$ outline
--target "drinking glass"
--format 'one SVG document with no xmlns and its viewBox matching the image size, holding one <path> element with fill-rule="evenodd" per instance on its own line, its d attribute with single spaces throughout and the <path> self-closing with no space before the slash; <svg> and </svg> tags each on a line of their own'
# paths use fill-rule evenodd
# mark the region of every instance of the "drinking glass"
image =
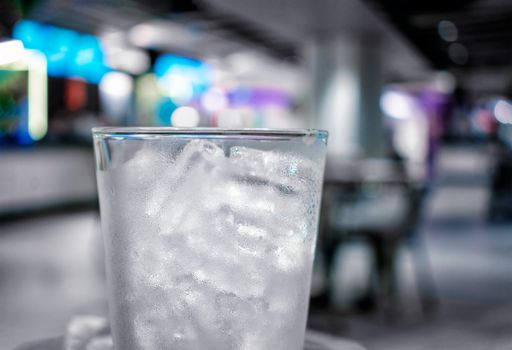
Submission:
<svg viewBox="0 0 512 350">
<path fill-rule="evenodd" d="M 228 130 L 211 128 L 104 128 L 93 128 L 102 228 L 105 243 L 111 329 L 115 348 L 119 350 L 145 349 L 220 349 L 303 349 L 326 148 L 327 132 L 315 130 L 279 130 L 257 129 Z"/>
</svg>

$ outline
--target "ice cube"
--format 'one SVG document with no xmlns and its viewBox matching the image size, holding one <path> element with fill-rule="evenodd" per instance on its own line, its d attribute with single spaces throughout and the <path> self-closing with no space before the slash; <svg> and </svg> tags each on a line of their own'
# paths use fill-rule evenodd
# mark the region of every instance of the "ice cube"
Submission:
<svg viewBox="0 0 512 350">
<path fill-rule="evenodd" d="M 108 323 L 106 319 L 98 316 L 88 315 L 84 316 L 76 316 L 68 323 L 65 341 L 65 350 L 84 350 L 91 339 L 101 334 L 105 333 L 108 328 Z"/>
<path fill-rule="evenodd" d="M 104 335 L 106 336 L 102 336 L 94 338 L 87 346 L 86 350 L 112 350 L 114 349 L 113 344 L 113 340 L 111 336 L 109 335 Z"/>
<path fill-rule="evenodd" d="M 257 179 L 264 184 L 269 184 L 275 187 L 275 189 L 284 193 L 294 193 L 297 191 L 305 190 L 305 182 L 314 181 L 319 179 L 319 166 L 313 161 L 292 152 L 282 152 L 259 150 L 246 147 L 237 146 L 230 148 L 230 159 L 234 164 L 238 165 L 244 175 L 254 176 L 254 183 L 258 183 Z"/>
<path fill-rule="evenodd" d="M 186 144 L 179 156 L 172 163 L 168 164 L 166 169 L 161 173 L 159 178 L 154 184 L 148 202 L 148 206 L 146 211 L 147 215 L 153 216 L 160 212 L 163 204 L 167 201 L 178 204 L 180 199 L 185 197 L 177 197 L 176 191 L 186 192 L 190 195 L 193 188 L 192 181 L 186 181 L 191 176 L 196 175 L 194 181 L 201 183 L 218 162 L 224 161 L 224 153 L 222 149 L 213 142 L 205 140 L 193 140 Z"/>
</svg>

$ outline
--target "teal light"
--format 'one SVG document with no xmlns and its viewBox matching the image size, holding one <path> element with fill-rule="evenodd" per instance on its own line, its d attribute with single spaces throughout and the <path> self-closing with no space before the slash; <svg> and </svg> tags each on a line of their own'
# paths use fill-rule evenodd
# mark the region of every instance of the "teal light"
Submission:
<svg viewBox="0 0 512 350">
<path fill-rule="evenodd" d="M 75 31 L 54 26 L 42 24 L 28 20 L 24 20 L 17 23 L 13 30 L 13 37 L 22 41 L 26 48 L 40 51 L 46 56 L 48 67 L 48 73 L 50 76 L 63 77 L 79 77 L 91 83 L 98 83 L 104 74 L 111 70 L 106 63 L 103 49 L 99 40 L 96 36 L 81 34 Z"/>
<path fill-rule="evenodd" d="M 154 72 L 157 77 L 159 86 L 162 93 L 173 100 L 177 104 L 182 105 L 188 103 L 193 98 L 198 96 L 210 87 L 212 79 L 212 70 L 210 66 L 202 61 L 190 58 L 169 54 L 165 54 L 158 57 L 154 66 Z"/>
</svg>

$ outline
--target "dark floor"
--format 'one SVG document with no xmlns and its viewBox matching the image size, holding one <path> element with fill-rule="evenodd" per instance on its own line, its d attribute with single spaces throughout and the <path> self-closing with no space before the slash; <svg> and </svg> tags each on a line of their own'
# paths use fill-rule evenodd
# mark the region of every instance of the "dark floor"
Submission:
<svg viewBox="0 0 512 350">
<path fill-rule="evenodd" d="M 400 315 L 390 319 L 378 314 L 357 314 L 345 310 L 346 302 L 361 290 L 367 269 L 365 245 L 355 244 L 344 248 L 338 256 L 338 268 L 336 274 L 336 309 L 312 309 L 310 323 L 311 327 L 358 340 L 370 350 L 463 349 L 512 349 L 512 225 L 486 225 L 485 216 L 489 194 L 488 185 L 492 159 L 484 147 L 445 148 L 441 154 L 438 185 L 428 198 L 426 215 L 421 230 L 430 258 L 440 304 L 439 310 L 431 318 L 425 318 L 420 311 L 411 252 L 404 248 L 400 256 Z M 104 288 L 100 272 L 99 219 L 93 210 L 28 219 L 0 224 L 0 349 L 10 349 L 25 341 L 62 334 L 67 321 L 73 314 L 100 313 L 105 309 Z"/>
</svg>

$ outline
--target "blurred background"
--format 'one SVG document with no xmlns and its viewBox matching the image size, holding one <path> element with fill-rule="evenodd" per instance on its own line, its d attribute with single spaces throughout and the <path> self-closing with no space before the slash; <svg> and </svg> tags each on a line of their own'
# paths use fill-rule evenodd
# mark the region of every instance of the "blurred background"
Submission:
<svg viewBox="0 0 512 350">
<path fill-rule="evenodd" d="M 512 347 L 512 85 L 512 1 L 506 0 L 316 0 L 0 0 L 0 330 L 1 348 L 10 349 L 29 341 L 61 335 L 73 314 L 106 314 L 105 286 L 90 128 L 94 126 L 162 126 L 244 128 L 321 128 L 330 131 L 328 157 L 308 327 L 358 341 L 369 349 L 508 349 Z"/>
</svg>

